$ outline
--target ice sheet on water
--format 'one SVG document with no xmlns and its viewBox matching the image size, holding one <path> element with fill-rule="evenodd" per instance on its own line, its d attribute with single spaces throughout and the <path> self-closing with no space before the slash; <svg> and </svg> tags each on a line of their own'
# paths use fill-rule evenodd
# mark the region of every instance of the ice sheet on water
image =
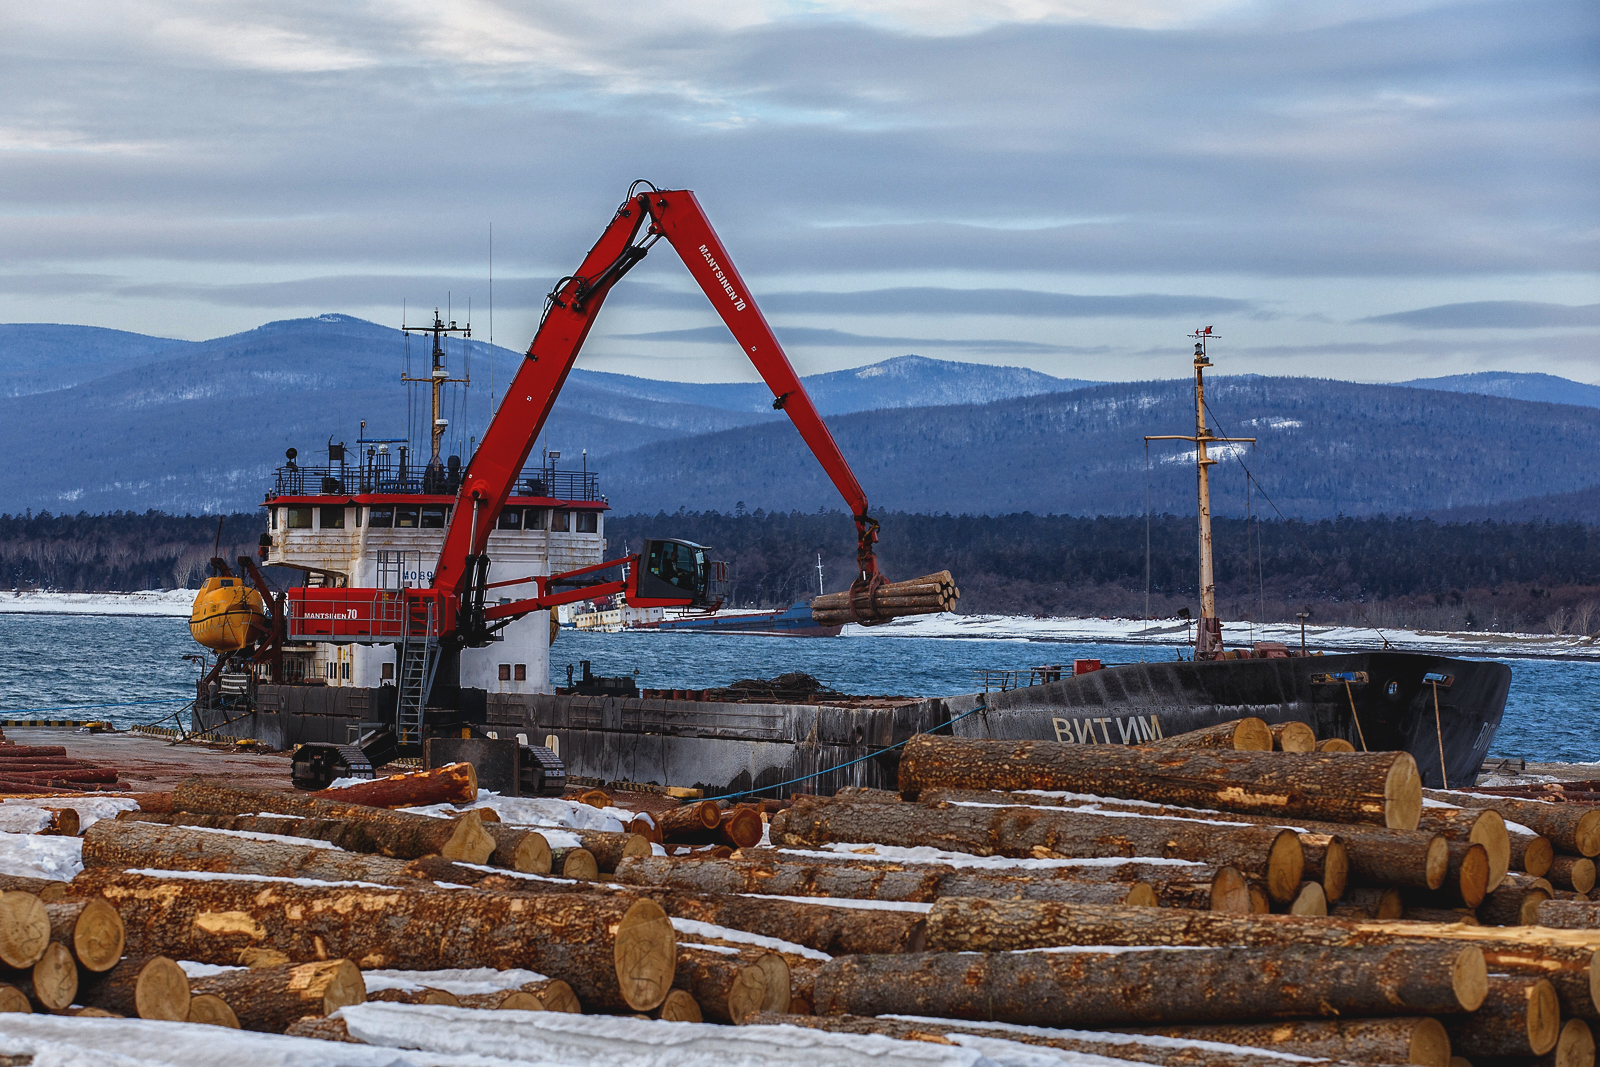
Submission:
<svg viewBox="0 0 1600 1067">
<path fill-rule="evenodd" d="M 51 836 L 0 832 L 0 874 L 69 881 L 82 870 L 82 839 L 77 837 Z"/>
</svg>

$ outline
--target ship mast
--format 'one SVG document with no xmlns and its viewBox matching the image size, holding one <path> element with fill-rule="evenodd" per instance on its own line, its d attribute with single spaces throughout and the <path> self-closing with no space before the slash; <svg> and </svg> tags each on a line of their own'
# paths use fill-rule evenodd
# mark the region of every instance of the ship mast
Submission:
<svg viewBox="0 0 1600 1067">
<path fill-rule="evenodd" d="M 1209 482 L 1209 468 L 1218 461 L 1209 456 L 1208 445 L 1215 443 L 1255 443 L 1255 438 L 1228 438 L 1215 436 L 1207 426 L 1204 393 L 1204 369 L 1212 365 L 1206 353 L 1206 341 L 1214 335 L 1209 325 L 1189 336 L 1195 338 L 1193 362 L 1195 378 L 1196 428 L 1194 436 L 1176 435 L 1145 436 L 1146 443 L 1156 440 L 1184 440 L 1195 444 L 1197 478 L 1199 581 L 1201 600 L 1201 613 L 1196 633 L 1194 655 L 1197 660 L 1218 659 L 1223 650 L 1220 620 L 1216 610 L 1214 563 Z"/>
<path fill-rule="evenodd" d="M 401 328 L 408 335 L 413 333 L 432 334 L 432 361 L 430 374 L 427 378 L 402 376 L 402 381 L 408 383 L 428 383 L 431 387 L 431 454 L 424 476 L 423 492 L 428 493 L 446 493 L 446 477 L 441 455 L 442 440 L 449 423 L 442 415 L 441 396 L 443 385 L 450 383 L 470 384 L 470 377 L 451 378 L 445 364 L 445 353 L 441 341 L 442 337 L 454 333 L 471 338 L 470 323 L 464 327 L 458 327 L 453 319 L 447 323 L 441 319 L 436 307 L 432 326 L 410 327 L 403 324 Z"/>
</svg>

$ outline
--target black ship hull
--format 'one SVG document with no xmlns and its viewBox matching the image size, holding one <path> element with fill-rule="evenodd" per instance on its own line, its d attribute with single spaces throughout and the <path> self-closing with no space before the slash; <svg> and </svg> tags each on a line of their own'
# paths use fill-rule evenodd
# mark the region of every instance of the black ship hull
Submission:
<svg viewBox="0 0 1600 1067">
<path fill-rule="evenodd" d="M 1045 684 L 1006 691 L 917 700 L 766 704 L 603 696 L 487 694 L 470 688 L 452 692 L 454 706 L 429 715 L 456 734 L 465 725 L 556 747 L 572 778 L 698 787 L 715 796 L 757 789 L 782 797 L 794 792 L 831 793 L 847 785 L 895 789 L 899 745 L 917 733 L 939 731 L 967 737 L 1056 740 L 1082 744 L 1135 744 L 1251 715 L 1273 723 L 1295 720 L 1309 723 L 1319 738 L 1342 737 L 1360 749 L 1409 751 L 1428 785 L 1473 783 L 1501 720 L 1512 674 L 1504 664 L 1405 652 L 1365 651 L 1322 656 L 1201 662 L 1173 661 L 1115 666 Z M 361 723 L 392 717 L 393 689 L 260 685 L 253 696 L 254 710 L 198 707 L 195 728 L 257 738 L 284 749 L 305 742 L 353 741 Z"/>
</svg>

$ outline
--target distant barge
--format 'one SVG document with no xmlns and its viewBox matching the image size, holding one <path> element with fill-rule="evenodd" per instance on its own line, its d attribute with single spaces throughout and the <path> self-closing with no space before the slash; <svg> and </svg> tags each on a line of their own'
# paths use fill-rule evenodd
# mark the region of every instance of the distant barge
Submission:
<svg viewBox="0 0 1600 1067">
<path fill-rule="evenodd" d="M 833 637 L 839 634 L 843 627 L 819 625 L 813 618 L 808 602 L 802 601 L 781 612 L 751 613 L 732 615 L 716 615 L 671 619 L 638 624 L 636 628 L 678 633 L 731 633 L 761 636 L 812 637 Z"/>
</svg>

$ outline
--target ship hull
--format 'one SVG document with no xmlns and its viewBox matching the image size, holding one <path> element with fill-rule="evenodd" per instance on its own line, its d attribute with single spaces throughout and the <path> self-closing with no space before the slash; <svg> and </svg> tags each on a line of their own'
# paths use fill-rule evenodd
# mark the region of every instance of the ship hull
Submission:
<svg viewBox="0 0 1600 1067">
<path fill-rule="evenodd" d="M 574 778 L 697 787 L 714 796 L 759 789 L 780 797 L 795 792 L 831 793 L 846 785 L 895 789 L 899 745 L 918 732 L 946 732 L 965 737 L 1050 740 L 1083 744 L 1134 744 L 1247 716 L 1309 723 L 1319 738 L 1343 737 L 1358 749 L 1409 751 L 1428 785 L 1473 783 L 1502 717 L 1512 672 L 1503 664 L 1413 653 L 1368 651 L 1325 656 L 1209 662 L 1174 661 L 1116 666 L 1038 686 L 941 698 L 853 702 L 851 706 L 764 704 L 600 696 L 490 694 L 462 688 L 448 720 L 552 745 Z M 377 690 L 259 685 L 257 714 L 234 719 L 227 732 L 287 747 L 307 741 L 350 740 L 360 723 L 392 715 L 394 689 Z M 196 729 L 218 726 L 231 714 L 196 710 Z"/>
</svg>

